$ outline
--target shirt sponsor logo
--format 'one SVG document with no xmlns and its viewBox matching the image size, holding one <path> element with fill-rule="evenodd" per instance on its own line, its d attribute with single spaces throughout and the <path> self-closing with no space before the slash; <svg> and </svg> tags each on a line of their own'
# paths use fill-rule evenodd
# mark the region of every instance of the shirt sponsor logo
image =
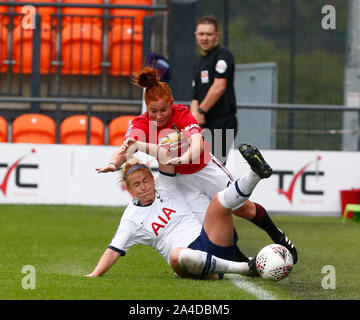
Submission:
<svg viewBox="0 0 360 320">
<path fill-rule="evenodd" d="M 215 68 L 216 72 L 220 73 L 224 73 L 227 69 L 227 64 L 225 60 L 219 60 L 217 63 Z"/>
<path fill-rule="evenodd" d="M 151 226 L 155 235 L 158 236 L 158 232 L 161 228 L 165 228 L 165 227 L 171 219 L 171 214 L 176 212 L 177 211 L 167 208 L 163 208 L 162 211 L 164 214 L 163 216 L 159 215 L 157 218 L 159 219 L 157 222 L 154 221 Z M 159 220 L 162 222 L 160 224 Z"/>
<path fill-rule="evenodd" d="M 202 70 L 201 73 L 201 83 L 208 83 L 209 81 L 209 75 L 208 70 Z"/>
<path fill-rule="evenodd" d="M 126 137 L 130 134 L 131 128 L 132 130 L 133 125 L 130 125 L 128 128 L 126 133 L 124 137 Z"/>
</svg>

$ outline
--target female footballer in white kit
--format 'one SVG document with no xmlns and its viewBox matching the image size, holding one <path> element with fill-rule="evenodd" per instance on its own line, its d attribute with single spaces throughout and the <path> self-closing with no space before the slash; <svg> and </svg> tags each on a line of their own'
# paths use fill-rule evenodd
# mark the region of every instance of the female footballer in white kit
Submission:
<svg viewBox="0 0 360 320">
<path fill-rule="evenodd" d="M 224 273 L 236 273 L 250 276 L 256 274 L 251 263 L 234 262 L 237 237 L 234 231 L 232 211 L 237 209 L 249 198 L 243 194 L 250 194 L 261 179 L 256 173 L 251 170 L 235 182 L 216 194 L 211 201 L 207 211 L 202 226 L 188 206 L 177 186 L 175 177 L 176 173 L 173 166 L 163 165 L 159 158 L 168 158 L 168 150 L 131 139 L 122 147 L 122 153 L 131 148 L 145 152 L 156 154 L 159 161 L 159 175 L 155 181 L 150 169 L 135 158 L 130 158 L 124 165 L 122 174 L 129 191 L 134 195 L 134 199 L 126 208 L 114 237 L 93 271 L 86 276 L 95 277 L 104 274 L 118 260 L 120 256 L 124 256 L 130 247 L 136 244 L 142 244 L 154 247 L 166 260 L 178 276 L 204 279 L 208 278 L 217 279 Z"/>
<path fill-rule="evenodd" d="M 234 183 L 234 179 L 225 167 L 210 152 L 211 148 L 203 141 L 200 128 L 187 106 L 175 104 L 170 88 L 167 84 L 159 80 L 153 68 L 145 67 L 134 79 L 136 84 L 146 88 L 144 96 L 147 107 L 147 111 L 132 121 L 125 136 L 125 140 L 132 138 L 136 140 L 152 144 L 166 145 L 171 151 L 172 155 L 169 163 L 175 166 L 177 185 L 190 208 L 202 224 L 211 199 L 230 183 Z M 283 245 L 290 250 L 296 264 L 297 258 L 296 249 L 290 239 L 275 225 L 264 207 L 247 199 L 244 204 L 233 213 L 237 216 L 249 220 L 268 234 L 274 243 Z M 253 168 L 263 166 L 257 173 L 263 178 L 269 177 L 271 170 L 267 164 L 259 163 L 258 150 L 252 146 L 242 144 L 239 150 Z M 121 152 L 121 146 L 113 155 L 109 164 L 98 170 L 103 173 L 116 171 L 127 159 Z M 238 250 L 237 261 L 247 261 L 245 255 Z M 245 192 L 244 196 L 251 195 Z"/>
</svg>

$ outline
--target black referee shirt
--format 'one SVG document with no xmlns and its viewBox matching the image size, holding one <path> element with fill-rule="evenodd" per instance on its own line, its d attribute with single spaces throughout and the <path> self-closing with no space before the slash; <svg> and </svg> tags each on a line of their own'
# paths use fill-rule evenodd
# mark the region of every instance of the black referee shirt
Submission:
<svg viewBox="0 0 360 320">
<path fill-rule="evenodd" d="M 227 48 L 221 46 L 217 46 L 206 55 L 202 57 L 200 61 L 194 64 L 193 69 L 193 98 L 197 100 L 201 103 L 205 97 L 215 78 L 227 78 L 227 86 L 225 92 L 206 114 L 206 121 L 208 122 L 215 118 L 233 116 L 236 114 L 236 102 L 234 88 L 234 71 L 235 69 L 233 55 Z"/>
</svg>

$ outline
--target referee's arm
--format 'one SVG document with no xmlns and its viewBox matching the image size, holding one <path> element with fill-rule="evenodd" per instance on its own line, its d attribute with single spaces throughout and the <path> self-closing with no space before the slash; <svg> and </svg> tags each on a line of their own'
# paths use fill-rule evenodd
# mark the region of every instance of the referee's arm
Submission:
<svg viewBox="0 0 360 320">
<path fill-rule="evenodd" d="M 225 78 L 215 78 L 213 83 L 209 89 L 204 99 L 199 106 L 205 113 L 209 111 L 225 92 L 226 90 L 227 83 L 227 79 Z"/>
</svg>

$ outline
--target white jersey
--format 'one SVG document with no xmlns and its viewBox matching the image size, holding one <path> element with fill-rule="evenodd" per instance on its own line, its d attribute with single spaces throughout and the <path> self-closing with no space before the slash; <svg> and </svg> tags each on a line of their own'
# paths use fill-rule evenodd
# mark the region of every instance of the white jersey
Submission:
<svg viewBox="0 0 360 320">
<path fill-rule="evenodd" d="M 201 223 L 203 223 L 207 209 L 210 203 L 210 200 L 214 197 L 217 192 L 219 192 L 228 186 L 229 182 L 233 181 L 234 179 L 224 165 L 218 160 L 213 155 L 208 164 L 202 169 L 192 174 L 176 174 L 177 187 L 185 199 L 187 204 L 191 209 Z"/>
<path fill-rule="evenodd" d="M 141 244 L 153 246 L 166 260 L 170 265 L 170 254 L 173 249 L 177 247 L 187 247 L 200 235 L 202 226 L 186 203 L 176 185 L 176 178 L 159 173 L 158 177 L 155 182 L 156 190 L 156 194 L 155 201 L 150 205 L 142 207 L 138 206 L 133 203 L 129 204 L 123 215 L 116 233 L 109 246 L 116 249 L 120 252 L 125 253 L 132 246 L 136 244 Z"/>
</svg>

